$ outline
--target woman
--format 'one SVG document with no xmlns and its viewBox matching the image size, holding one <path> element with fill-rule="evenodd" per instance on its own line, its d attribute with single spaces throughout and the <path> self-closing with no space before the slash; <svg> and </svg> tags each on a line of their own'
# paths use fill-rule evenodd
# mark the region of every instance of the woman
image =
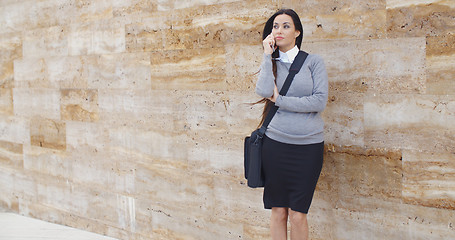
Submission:
<svg viewBox="0 0 455 240">
<path fill-rule="evenodd" d="M 321 115 L 327 103 L 328 91 L 328 81 L 324 63 L 320 57 L 312 54 L 308 56 L 299 72 L 295 76 L 286 96 L 280 96 L 279 92 L 289 72 L 289 68 L 301 46 L 303 28 L 298 16 L 292 9 L 282 9 L 274 14 L 265 25 L 263 33 L 263 43 L 264 53 L 260 72 L 256 87 L 256 93 L 263 97 L 266 103 L 263 115 L 263 120 L 272 103 L 279 107 L 267 129 L 263 143 L 263 168 L 265 179 L 265 183 L 263 199 L 265 208 L 272 211 L 270 224 L 272 239 L 277 240 L 287 239 L 287 222 L 289 217 L 291 225 L 291 240 L 308 239 L 308 231 L 307 215 L 322 167 L 324 146 L 323 137 L 324 124 Z"/>
</svg>

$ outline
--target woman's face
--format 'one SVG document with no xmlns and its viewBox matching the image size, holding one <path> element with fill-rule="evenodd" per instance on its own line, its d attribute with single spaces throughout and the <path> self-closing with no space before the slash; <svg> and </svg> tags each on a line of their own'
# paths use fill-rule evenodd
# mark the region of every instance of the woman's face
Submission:
<svg viewBox="0 0 455 240">
<path fill-rule="evenodd" d="M 294 47 L 295 45 L 296 38 L 300 35 L 300 31 L 296 30 L 292 18 L 286 14 L 282 14 L 275 17 L 272 30 L 272 33 L 275 39 L 275 44 L 279 47 L 282 52 L 286 52 Z"/>
</svg>

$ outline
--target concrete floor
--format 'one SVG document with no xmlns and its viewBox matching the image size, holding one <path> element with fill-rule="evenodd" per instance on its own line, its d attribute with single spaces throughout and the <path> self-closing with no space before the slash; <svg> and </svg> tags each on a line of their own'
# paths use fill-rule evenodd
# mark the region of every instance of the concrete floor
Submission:
<svg viewBox="0 0 455 240">
<path fill-rule="evenodd" d="M 46 222 L 12 213 L 4 213 L 0 212 L 0 240 L 118 240 L 116 239 L 84 231 L 69 227 Z"/>
</svg>

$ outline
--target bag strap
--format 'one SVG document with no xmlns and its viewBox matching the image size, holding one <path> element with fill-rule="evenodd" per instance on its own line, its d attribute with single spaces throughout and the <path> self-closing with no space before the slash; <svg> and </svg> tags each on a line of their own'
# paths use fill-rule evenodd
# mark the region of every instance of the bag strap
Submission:
<svg viewBox="0 0 455 240">
<path fill-rule="evenodd" d="M 309 54 L 303 51 L 299 51 L 293 62 L 290 67 L 289 73 L 279 93 L 281 96 L 285 96 L 290 87 L 291 84 L 295 76 L 300 70 L 308 55 Z M 273 104 L 266 117 L 260 129 L 259 128 L 259 133 L 261 136 L 265 134 L 266 130 L 272 119 L 279 107 L 274 104 Z"/>
</svg>

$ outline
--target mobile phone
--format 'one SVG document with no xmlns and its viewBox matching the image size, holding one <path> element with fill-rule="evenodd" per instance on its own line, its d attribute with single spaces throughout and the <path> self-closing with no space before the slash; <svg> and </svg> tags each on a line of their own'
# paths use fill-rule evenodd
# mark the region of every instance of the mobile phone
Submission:
<svg viewBox="0 0 455 240">
<path fill-rule="evenodd" d="M 275 41 L 273 41 L 273 42 L 270 46 L 274 52 L 275 48 Z M 270 36 L 271 35 L 273 39 L 274 37 L 272 33 L 271 32 Z"/>
</svg>

